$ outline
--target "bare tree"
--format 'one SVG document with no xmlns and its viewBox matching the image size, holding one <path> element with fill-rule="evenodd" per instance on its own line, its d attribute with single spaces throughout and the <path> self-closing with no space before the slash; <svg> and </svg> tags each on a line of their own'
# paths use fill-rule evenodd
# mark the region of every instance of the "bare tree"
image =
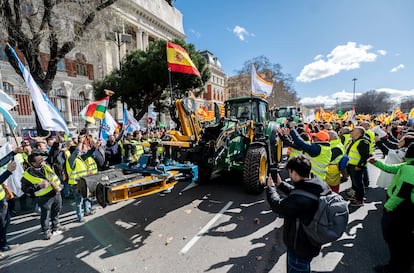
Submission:
<svg viewBox="0 0 414 273">
<path fill-rule="evenodd" d="M 31 73 L 34 79 L 41 88 L 47 93 L 52 89 L 52 84 L 56 75 L 58 62 L 68 54 L 84 36 L 91 27 L 98 13 L 118 0 L 46 0 L 32 1 L 10 0 L 0 0 L 0 6 L 1 10 L 0 24 L 5 32 L 5 39 L 12 47 L 16 47 L 24 56 Z M 39 53 L 46 50 L 49 55 L 46 72 L 42 67 L 39 57 Z M 17 63 L 11 55 L 10 50 L 5 50 L 10 63 L 17 73 L 22 76 Z"/>
<path fill-rule="evenodd" d="M 390 94 L 389 94 L 385 92 L 378 92 L 375 90 L 365 92 L 356 99 L 356 105 L 355 105 L 357 113 L 374 114 L 386 112 L 387 112 L 391 106 L 392 103 L 390 99 Z"/>
<path fill-rule="evenodd" d="M 411 111 L 412 108 L 414 108 L 414 98 L 411 97 L 406 100 L 401 102 L 401 107 L 400 107 L 402 112 L 406 113 Z"/>
</svg>

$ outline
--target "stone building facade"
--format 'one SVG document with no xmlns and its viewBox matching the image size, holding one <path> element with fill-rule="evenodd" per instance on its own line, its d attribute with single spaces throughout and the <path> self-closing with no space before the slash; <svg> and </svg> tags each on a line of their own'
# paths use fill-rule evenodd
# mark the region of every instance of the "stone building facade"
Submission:
<svg viewBox="0 0 414 273">
<path fill-rule="evenodd" d="M 85 105 L 94 100 L 91 81 L 102 79 L 115 68 L 119 67 L 120 59 L 128 52 L 135 49 L 145 50 L 150 43 L 159 39 L 169 40 L 177 38 L 181 40 L 185 38 L 182 21 L 182 14 L 165 0 L 119 0 L 105 11 L 104 17 L 112 21 L 108 24 L 113 28 L 106 31 L 104 35 L 100 35 L 101 38 L 94 41 L 92 46 L 91 41 L 82 43 L 69 53 L 58 65 L 58 71 L 54 81 L 53 88 L 48 96 L 64 116 L 71 130 L 75 133 L 85 126 L 85 121 L 79 117 L 79 113 Z M 10 65 L 4 51 L 3 42 L 0 46 L 0 73 L 4 91 L 15 97 L 19 105 L 12 109 L 11 113 L 19 125 L 17 132 L 20 136 L 21 131 L 34 128 L 35 120 L 30 97 L 30 93 L 23 80 Z M 7 127 L 0 116 L 0 146 L 5 142 L 4 136 L 10 137 Z M 111 111 L 115 119 L 122 119 L 122 110 L 120 105 Z M 48 53 L 40 53 L 39 58 L 45 70 L 48 58 Z M 115 39 L 111 39 L 109 34 L 115 35 Z M 21 60 L 25 59 L 20 54 Z"/>
</svg>

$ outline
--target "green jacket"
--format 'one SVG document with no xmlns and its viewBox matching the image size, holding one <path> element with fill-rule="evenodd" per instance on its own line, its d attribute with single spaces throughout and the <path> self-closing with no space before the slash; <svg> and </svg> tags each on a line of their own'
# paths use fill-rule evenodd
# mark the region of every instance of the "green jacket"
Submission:
<svg viewBox="0 0 414 273">
<path fill-rule="evenodd" d="M 395 174 L 395 175 L 390 185 L 387 189 L 387 193 L 388 199 L 384 205 L 384 206 L 388 211 L 392 211 L 398 207 L 404 200 L 411 201 L 414 205 L 414 158 L 405 158 L 405 162 L 398 164 L 387 164 L 381 161 L 377 161 L 373 164 L 380 169 L 386 172 Z"/>
</svg>

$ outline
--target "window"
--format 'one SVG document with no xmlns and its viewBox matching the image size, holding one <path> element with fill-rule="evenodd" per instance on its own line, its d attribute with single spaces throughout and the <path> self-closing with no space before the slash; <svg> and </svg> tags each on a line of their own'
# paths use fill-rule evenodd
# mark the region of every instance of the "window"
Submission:
<svg viewBox="0 0 414 273">
<path fill-rule="evenodd" d="M 60 71 L 65 72 L 66 70 L 65 64 L 65 60 L 63 59 L 61 59 L 57 64 L 57 71 Z"/>
<path fill-rule="evenodd" d="M 7 82 L 3 82 L 3 87 L 4 91 L 10 94 L 13 93 L 14 89 L 14 87 L 11 83 Z"/>
<path fill-rule="evenodd" d="M 76 61 L 76 71 L 77 75 L 86 76 L 87 76 L 86 59 L 85 55 L 81 54 L 82 53 L 78 53 L 75 55 Z"/>
</svg>

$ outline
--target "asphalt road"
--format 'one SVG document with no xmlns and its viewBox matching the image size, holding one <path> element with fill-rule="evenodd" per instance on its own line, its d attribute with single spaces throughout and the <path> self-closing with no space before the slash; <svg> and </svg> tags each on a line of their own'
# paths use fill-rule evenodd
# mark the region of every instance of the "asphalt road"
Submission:
<svg viewBox="0 0 414 273">
<path fill-rule="evenodd" d="M 169 194 L 163 195 L 158 194 L 123 202 L 103 208 L 98 207 L 96 214 L 88 217 L 86 223 L 77 223 L 71 201 L 65 200 L 60 222 L 68 227 L 68 231 L 47 241 L 41 239 L 39 221 L 39 217 L 36 213 L 23 214 L 13 217 L 8 236 L 10 242 L 20 244 L 0 260 L 0 273 L 34 273 L 57 272 L 65 273 L 104 272 L 129 273 L 140 272 L 163 273 L 191 273 L 200 272 L 223 273 L 238 273 L 285 272 L 285 248 L 281 238 L 283 221 L 270 211 L 264 195 L 249 195 L 244 192 L 240 184 L 231 177 L 218 177 L 208 184 L 182 191 L 189 185 L 181 182 Z M 312 263 L 312 269 L 317 272 L 333 272 L 340 273 L 351 272 L 366 273 L 371 272 L 374 265 L 387 262 L 388 252 L 380 231 L 380 219 L 385 192 L 374 185 L 379 171 L 370 165 L 371 186 L 367 192 L 365 205 L 356 209 L 352 207 L 347 231 L 338 241 L 324 246 L 320 255 Z M 341 191 L 351 186 L 349 182 L 341 183 Z"/>
</svg>

